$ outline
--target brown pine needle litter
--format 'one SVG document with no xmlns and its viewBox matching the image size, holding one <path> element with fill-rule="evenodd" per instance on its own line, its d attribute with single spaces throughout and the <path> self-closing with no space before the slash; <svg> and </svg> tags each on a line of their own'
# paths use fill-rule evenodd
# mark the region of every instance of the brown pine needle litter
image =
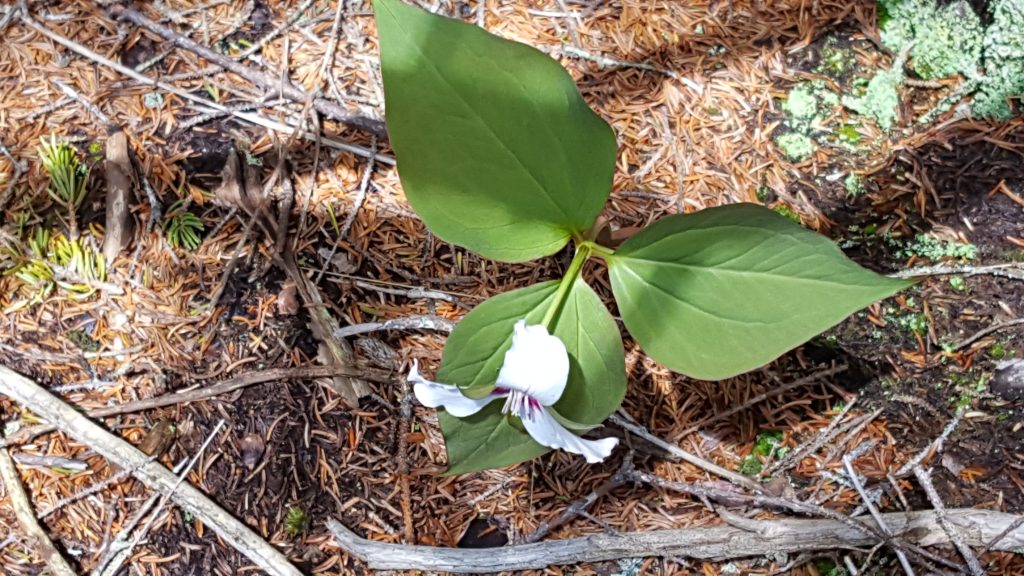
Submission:
<svg viewBox="0 0 1024 576">
<path fill-rule="evenodd" d="M 100 2 L 29 3 L 27 16 L 8 6 L 0 16 L 0 202 L 3 248 L 36 227 L 60 228 L 35 149 L 51 133 L 72 142 L 91 171 L 89 194 L 78 215 L 88 237 L 101 242 L 104 202 L 102 147 L 114 127 L 125 131 L 139 178 L 131 211 L 137 223 L 134 240 L 109 267 L 107 279 L 84 298 L 58 287 L 42 295 L 13 275 L 0 276 L 0 361 L 86 409 L 114 405 L 227 379 L 249 371 L 314 365 L 318 354 L 305 310 L 295 306 L 267 234 L 256 224 L 249 243 L 239 244 L 251 217 L 213 202 L 221 170 L 232 148 L 268 179 L 280 153 L 290 162 L 294 200 L 288 235 L 301 270 L 318 282 L 323 298 L 343 326 L 425 314 L 455 321 L 489 296 L 557 276 L 568 261 L 565 254 L 521 265 L 489 262 L 432 236 L 404 201 L 394 165 L 378 161 L 362 187 L 366 158 L 331 146 L 336 141 L 391 156 L 387 143 L 327 118 L 313 121 L 309 107 L 281 97 L 132 25 L 111 20 Z M 887 135 L 866 121 L 856 126 L 867 152 L 822 145 L 800 162 L 790 161 L 775 143 L 787 120 L 780 104 L 795 83 L 828 78 L 814 70 L 826 36 L 842 37 L 861 67 L 888 67 L 891 57 L 877 50 L 873 1 L 730 1 L 500 2 L 440 2 L 441 11 L 473 22 L 481 14 L 487 30 L 547 51 L 571 72 L 591 106 L 613 126 L 620 146 L 613 191 L 604 216 L 618 227 L 644 225 L 666 215 L 737 202 L 763 202 L 824 233 L 841 233 L 859 209 L 886 215 L 881 232 L 908 239 L 922 220 L 992 227 L 985 237 L 1007 255 L 1024 234 L 1017 204 L 1023 194 L 1024 118 L 998 125 L 949 117 L 927 127 L 907 120 L 928 111 L 943 89 L 924 89 L 902 99 L 902 126 Z M 691 464 L 673 462 L 641 440 L 630 437 L 608 462 L 594 466 L 561 452 L 508 469 L 444 478 L 445 452 L 434 411 L 418 407 L 403 421 L 398 383 L 371 383 L 374 393 L 353 410 L 313 380 L 283 380 L 248 387 L 218 398 L 104 419 L 105 425 L 137 445 L 153 430 L 172 430 L 160 459 L 169 466 L 191 456 L 222 417 L 229 430 L 202 455 L 188 479 L 312 574 L 360 574 L 361 566 L 336 548 L 323 522 L 332 517 L 372 540 L 455 547 L 474 518 L 490 518 L 515 541 L 612 478 L 630 447 L 640 468 L 674 482 L 720 482 Z M 944 362 L 966 372 L 995 343 L 1020 350 L 1021 341 L 995 334 L 966 351 L 944 352 L 936 334 L 966 333 L 1023 312 L 1020 282 L 986 276 L 979 279 L 976 294 L 1000 293 L 1002 299 L 955 301 L 931 284 L 928 314 L 939 327 L 852 360 L 821 345 L 787 355 L 767 368 L 720 383 L 692 381 L 653 363 L 627 338 L 628 395 L 623 409 L 652 433 L 720 466 L 756 476 L 823 432 L 828 440 L 765 484 L 766 490 L 851 513 L 862 501 L 844 478 L 843 456 L 852 452 L 863 483 L 882 491 L 881 506 L 898 511 L 906 494 L 914 507 L 928 507 L 909 479 L 890 476 L 937 436 L 955 411 L 934 398 L 884 393 L 887 376 L 899 387 Z M 384 118 L 375 28 L 369 2 L 347 2 L 337 25 L 338 1 L 169 0 L 141 9 L 147 16 L 216 51 L 373 120 Z M 150 494 L 137 481 L 121 476 L 91 495 L 75 497 L 120 472 L 61 434 L 47 433 L 16 446 L 20 453 L 84 460 L 87 472 L 21 466 L 22 478 L 39 513 L 64 502 L 44 520 L 52 538 L 87 572 Z M 990 440 L 979 428 L 996 424 L 997 413 L 976 406 L 960 426 L 969 429 L 959 454 L 930 461 L 946 504 L 1022 511 L 1024 455 Z M 718 524 L 720 516 L 696 499 L 645 485 L 612 489 L 583 516 L 556 528 L 548 538 Z M 194 519 L 166 508 L 129 562 L 151 576 L 245 573 L 247 562 Z M 413 358 L 432 371 L 440 363 L 444 333 L 388 330 L 352 339 L 360 365 L 402 376 Z M 630 574 L 821 574 L 813 555 L 798 563 L 781 558 L 693 564 L 647 558 Z M 6 501 L 0 501 L 0 571 L 13 576 L 38 573 L 40 558 L 24 545 Z M 167 211 L 176 202 L 203 222 L 202 243 L 193 251 L 171 246 L 166 230 Z M 41 34 L 37 26 L 177 89 L 177 94 L 127 77 Z M 1024 574 L 1021 558 L 993 552 L 982 557 L 990 574 Z M 855 171 L 874 180 L 855 208 L 841 190 L 843 177 Z M 626 569 L 614 562 L 530 572 L 538 574 L 607 574 Z M 850 368 L 776 395 L 772 390 L 824 368 L 849 362 Z M 920 310 L 920 298 L 896 311 L 868 310 L 878 325 Z M 0 398 L 3 421 L 39 424 L 18 406 Z M 214 310 L 206 305 L 237 250 L 239 259 Z M 763 395 L 764 399 L 693 432 L 692 424 Z M 999 194 L 971 196 L 972 210 L 957 212 L 964 183 Z M 838 330 L 855 338 L 876 328 L 867 315 Z M 606 275 L 594 265 L 585 272 L 609 303 Z M 165 213 L 154 230 L 145 227 L 152 209 L 147 185 Z M 988 225 L 984 218 L 1012 208 L 1017 219 Z M 870 250 L 857 254 L 878 269 L 906 262 L 874 262 Z M 765 431 L 778 431 L 777 446 L 765 452 Z M 963 453 L 972 449 L 1004 459 L 981 461 Z M 819 556 L 841 566 L 844 551 Z M 276 30 L 258 51 L 246 49 Z M 261 115 L 261 127 L 238 114 Z M 275 185 L 269 203 L 285 194 Z"/>
</svg>

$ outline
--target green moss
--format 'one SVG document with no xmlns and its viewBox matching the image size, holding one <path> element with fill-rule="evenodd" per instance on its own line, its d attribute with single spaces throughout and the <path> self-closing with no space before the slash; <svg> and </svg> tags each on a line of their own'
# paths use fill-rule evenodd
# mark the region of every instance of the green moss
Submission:
<svg viewBox="0 0 1024 576">
<path fill-rule="evenodd" d="M 738 469 L 738 473 L 748 476 L 753 476 L 759 474 L 761 471 L 763 466 L 761 461 L 755 454 L 750 454 L 742 460 Z"/>
<path fill-rule="evenodd" d="M 996 360 L 1001 360 L 1007 357 L 1007 349 L 1005 343 L 1001 342 L 997 342 L 989 347 L 987 352 L 990 357 Z"/>
<path fill-rule="evenodd" d="M 772 210 L 798 224 L 802 222 L 801 221 L 799 215 L 788 206 L 781 204 L 772 209 Z"/>
<path fill-rule="evenodd" d="M 951 276 L 948 281 L 952 289 L 957 292 L 965 292 L 967 288 L 966 282 L 962 276 Z"/>
<path fill-rule="evenodd" d="M 861 140 L 861 135 L 857 129 L 857 126 L 850 124 L 843 124 L 836 133 L 840 142 L 852 146 L 856 146 Z"/>
<path fill-rule="evenodd" d="M 863 94 L 857 97 L 843 97 L 843 104 L 850 109 L 864 116 L 872 117 L 881 129 L 888 131 L 898 118 L 899 94 L 899 88 L 903 81 L 902 65 L 894 65 L 892 69 L 877 73 L 869 82 Z"/>
<path fill-rule="evenodd" d="M 852 58 L 848 51 L 833 45 L 829 45 L 822 49 L 821 56 L 821 62 L 818 68 L 818 72 L 829 74 L 834 77 L 842 76 L 845 72 L 851 68 Z"/>
<path fill-rule="evenodd" d="M 776 139 L 776 143 L 789 160 L 800 162 L 811 156 L 815 150 L 815 146 L 813 141 L 807 135 L 791 132 L 780 136 Z"/>
<path fill-rule="evenodd" d="M 759 433 L 752 452 L 753 454 L 767 458 L 775 454 L 783 457 L 786 449 L 780 447 L 785 436 L 782 431 L 768 430 Z"/>
</svg>

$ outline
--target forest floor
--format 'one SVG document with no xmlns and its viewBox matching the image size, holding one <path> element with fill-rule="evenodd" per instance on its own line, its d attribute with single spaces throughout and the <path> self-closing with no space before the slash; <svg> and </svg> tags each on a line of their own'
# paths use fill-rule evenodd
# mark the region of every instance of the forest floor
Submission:
<svg viewBox="0 0 1024 576">
<path fill-rule="evenodd" d="M 614 128 L 621 149 L 606 219 L 621 227 L 648 224 L 661 216 L 735 202 L 760 202 L 834 239 L 860 264 L 886 274 L 921 266 L 960 267 L 961 273 L 937 275 L 867 309 L 762 369 L 722 382 L 693 381 L 655 364 L 625 334 L 629 387 L 623 410 L 655 435 L 723 467 L 762 480 L 770 491 L 851 513 L 862 503 L 843 465 L 847 454 L 884 511 L 932 507 L 912 474 L 894 478 L 897 470 L 921 451 L 945 506 L 1024 512 L 1024 393 L 993 385 L 997 365 L 1024 352 L 1024 283 L 991 267 L 1024 263 L 1024 117 L 997 124 L 945 115 L 926 125 L 918 122 L 957 81 L 901 87 L 897 123 L 886 132 L 829 96 L 854 92 L 895 58 L 879 44 L 873 1 L 708 2 L 442 2 L 438 11 L 548 52 L 571 72 L 588 102 Z M 78 225 L 98 248 L 104 214 L 104 150 L 111 133 L 125 131 L 138 176 L 132 241 L 85 296 L 56 285 L 47 293 L 13 273 L 0 277 L 0 362 L 48 387 L 76 406 L 93 409 L 156 396 L 257 370 L 315 365 L 320 347 L 269 236 L 225 199 L 221 173 L 232 152 L 264 183 L 284 157 L 291 186 L 274 186 L 273 200 L 295 194 L 287 234 L 299 270 L 308 274 L 342 327 L 426 314 L 455 321 L 487 297 L 560 275 L 572 254 L 519 265 L 491 262 L 432 237 L 405 202 L 386 140 L 316 115 L 247 77 L 229 73 L 88 1 L 29 3 L 30 26 L 13 8 L 0 15 L 0 215 L 5 241 L 17 247 L 39 228 L 63 233 L 36 150 L 50 133 L 72 141 L 92 170 Z M 401 379 L 413 360 L 433 375 L 446 339 L 443 330 L 375 330 L 350 338 L 359 366 L 390 371 L 395 376 L 350 410 L 319 380 L 293 378 L 250 386 L 225 396 L 102 419 L 106 427 L 134 443 L 152 445 L 168 467 L 195 455 L 221 419 L 225 423 L 186 478 L 312 574 L 366 573 L 359 561 L 340 551 L 324 524 L 331 517 L 373 540 L 445 546 L 497 545 L 522 538 L 613 477 L 627 450 L 596 466 L 559 451 L 512 468 L 450 477 L 435 412 L 418 406 L 402 416 L 411 399 Z M 269 36 L 244 64 L 323 95 L 355 114 L 378 121 L 384 115 L 375 27 L 369 2 L 339 3 L 166 0 L 144 10 L 147 15 L 232 59 Z M 720 517 L 699 500 L 656 487 L 629 484 L 613 489 L 582 515 L 554 529 L 548 538 L 717 524 Z M 44 528 L 82 573 L 95 568 L 106 545 L 135 514 L 149 492 L 134 479 L 121 477 L 45 517 Z M 130 557 L 134 575 L 243 574 L 250 562 L 181 510 L 169 506 Z M 36 509 L 45 510 L 119 473 L 105 459 L 62 433 L 47 433 L 12 448 Z M 536 574 L 839 574 L 848 550 L 715 562 L 650 559 L 550 568 Z M 0 572 L 14 576 L 40 573 L 42 559 L 24 542 L 10 508 L 0 500 Z M 715 481 L 706 471 L 631 439 L 635 467 L 670 481 Z M 181 95 L 148 86 L 55 42 L 53 34 L 180 89 Z M 197 98 L 316 132 L 323 138 L 297 138 L 197 104 Z M 186 210 L 203 221 L 202 242 L 193 250 L 171 245 L 167 222 Z M 1024 574 L 1024 557 L 990 552 L 981 558 L 990 574 Z M 16 404 L 0 397 L 6 435 L 36 422 Z M 841 433 L 792 463 L 785 456 L 827 427 Z M 815 99 L 811 133 L 789 101 Z M 595 265 L 584 272 L 611 306 L 606 276 Z M 881 573 L 899 572 L 894 555 L 884 548 L 873 559 Z M 332 146 L 334 141 L 380 152 L 377 161 Z M 787 134 L 805 136 L 810 149 L 793 152 Z M 951 431 L 941 452 L 928 449 L 946 428 Z M 157 205 L 164 215 L 151 230 L 146 225 Z M 960 562 L 953 549 L 936 552 Z"/>
</svg>

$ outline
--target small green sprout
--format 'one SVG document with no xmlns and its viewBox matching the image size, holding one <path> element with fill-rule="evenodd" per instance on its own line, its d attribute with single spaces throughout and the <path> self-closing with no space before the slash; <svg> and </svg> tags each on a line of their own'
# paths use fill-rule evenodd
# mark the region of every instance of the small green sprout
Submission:
<svg viewBox="0 0 1024 576">
<path fill-rule="evenodd" d="M 168 242 L 175 248 L 193 251 L 201 244 L 202 240 L 200 235 L 205 230 L 205 226 L 199 218 L 185 207 L 184 200 L 179 200 L 172 205 L 164 221 L 164 227 Z"/>
<path fill-rule="evenodd" d="M 763 465 L 760 459 L 755 454 L 749 454 L 741 462 L 738 468 L 738 472 L 746 476 L 754 476 L 758 474 L 762 471 Z"/>
<path fill-rule="evenodd" d="M 289 536 L 294 538 L 304 532 L 308 524 L 308 517 L 304 510 L 298 507 L 293 506 L 289 506 L 287 510 L 284 529 Z"/>
<path fill-rule="evenodd" d="M 951 276 L 948 281 L 952 289 L 957 292 L 965 292 L 967 288 L 966 282 L 962 276 Z"/>
<path fill-rule="evenodd" d="M 788 206 L 784 204 L 781 204 L 772 209 L 777 213 L 789 219 L 798 224 L 801 222 L 800 217 L 797 213 Z"/>
<path fill-rule="evenodd" d="M 66 211 L 72 238 L 77 236 L 76 211 L 84 200 L 86 195 L 86 188 L 89 172 L 88 168 L 80 161 L 77 150 L 65 141 L 58 141 L 54 135 L 49 139 L 42 139 L 38 151 L 40 159 L 51 180 L 48 192 L 51 198 Z"/>
<path fill-rule="evenodd" d="M 1007 357 L 1008 353 L 1007 348 L 1005 343 L 1000 341 L 990 346 L 987 351 L 988 355 L 992 358 L 996 360 L 1001 360 Z"/>
</svg>

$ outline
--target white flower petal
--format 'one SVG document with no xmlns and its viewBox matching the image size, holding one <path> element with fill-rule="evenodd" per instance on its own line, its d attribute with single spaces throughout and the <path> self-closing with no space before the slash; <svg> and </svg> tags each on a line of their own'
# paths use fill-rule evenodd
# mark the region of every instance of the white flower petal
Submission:
<svg viewBox="0 0 1024 576">
<path fill-rule="evenodd" d="M 523 319 L 515 323 L 512 345 L 505 355 L 503 364 L 497 378 L 497 387 L 524 392 L 545 407 L 553 405 L 563 394 L 569 376 L 569 362 L 566 348 L 559 338 L 549 334 L 544 326 L 540 325 L 527 326 Z"/>
<path fill-rule="evenodd" d="M 458 417 L 465 417 L 476 413 L 500 395 L 493 394 L 477 400 L 466 396 L 455 386 L 435 382 L 427 380 L 419 374 L 417 363 L 414 362 L 407 379 L 414 384 L 413 391 L 419 402 L 428 407 L 435 408 L 442 407 L 452 415 Z"/>
<path fill-rule="evenodd" d="M 545 408 L 529 407 L 521 419 L 526 430 L 538 443 L 551 448 L 560 449 L 584 456 L 588 463 L 595 463 L 603 461 L 611 452 L 618 443 L 618 439 L 613 437 L 596 440 L 589 440 L 581 438 L 562 426 Z"/>
</svg>

